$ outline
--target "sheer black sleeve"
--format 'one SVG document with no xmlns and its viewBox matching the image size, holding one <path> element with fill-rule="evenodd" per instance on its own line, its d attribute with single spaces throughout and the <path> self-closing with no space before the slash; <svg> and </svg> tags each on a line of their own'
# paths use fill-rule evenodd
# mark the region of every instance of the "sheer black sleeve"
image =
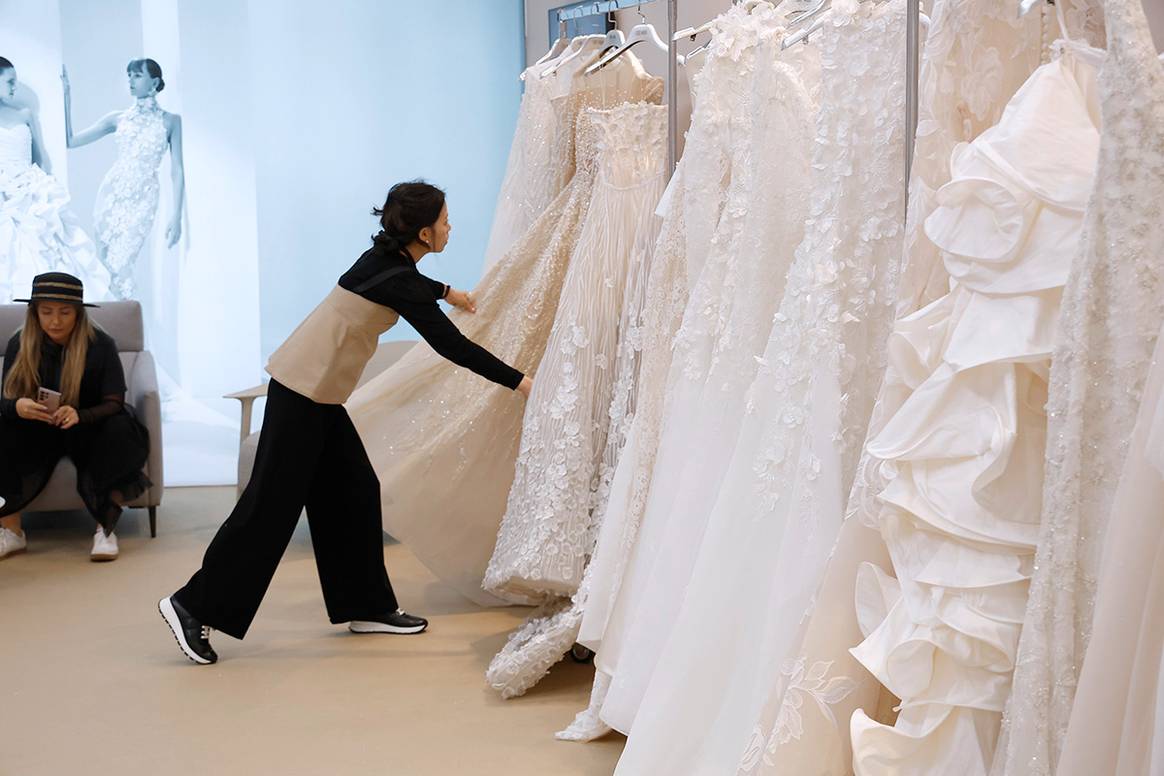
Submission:
<svg viewBox="0 0 1164 776">
<path fill-rule="evenodd" d="M 365 298 L 393 309 L 413 327 L 418 333 L 438 354 L 452 362 L 507 388 L 516 389 L 524 375 L 463 335 L 441 309 L 432 293 L 426 278 L 402 277 L 398 276 L 364 293 Z"/>
<path fill-rule="evenodd" d="M 6 348 L 2 373 L 0 377 L 0 395 L 2 395 L 2 388 L 19 353 L 20 336 L 18 334 L 10 338 Z M 0 416 L 7 418 L 14 418 L 18 417 L 16 410 L 16 399 L 0 398 Z"/>
</svg>

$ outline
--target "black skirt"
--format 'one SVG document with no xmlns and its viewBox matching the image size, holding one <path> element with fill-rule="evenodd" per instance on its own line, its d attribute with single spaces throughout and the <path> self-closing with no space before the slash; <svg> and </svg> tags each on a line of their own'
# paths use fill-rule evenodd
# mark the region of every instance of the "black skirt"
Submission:
<svg viewBox="0 0 1164 776">
<path fill-rule="evenodd" d="M 135 499 L 153 484 L 143 471 L 149 455 L 149 433 L 127 406 L 115 415 L 65 430 L 38 421 L 0 417 L 0 497 L 6 499 L 0 517 L 23 511 L 44 489 L 61 457 L 69 456 L 77 470 L 77 490 L 87 509 L 97 522 L 109 533 L 113 530 L 122 510 L 110 497 L 117 491 L 127 503 Z"/>
</svg>

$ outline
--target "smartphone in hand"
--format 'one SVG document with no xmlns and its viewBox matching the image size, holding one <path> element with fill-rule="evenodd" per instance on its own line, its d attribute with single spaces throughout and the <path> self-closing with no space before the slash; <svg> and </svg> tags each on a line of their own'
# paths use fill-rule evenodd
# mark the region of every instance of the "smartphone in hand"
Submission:
<svg viewBox="0 0 1164 776">
<path fill-rule="evenodd" d="M 47 412 L 51 415 L 57 412 L 61 405 L 61 393 L 49 389 L 43 388 L 38 388 L 37 401 L 46 408 Z"/>
</svg>

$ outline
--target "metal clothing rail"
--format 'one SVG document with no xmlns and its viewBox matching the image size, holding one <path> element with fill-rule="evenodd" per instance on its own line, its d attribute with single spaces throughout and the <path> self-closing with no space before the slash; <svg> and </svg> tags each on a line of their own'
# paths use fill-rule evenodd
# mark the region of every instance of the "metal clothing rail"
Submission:
<svg viewBox="0 0 1164 776">
<path fill-rule="evenodd" d="M 667 159 L 667 173 L 668 179 L 676 167 L 677 145 L 677 93 L 678 61 L 676 44 L 673 39 L 677 25 L 677 8 L 678 0 L 667 0 L 667 31 L 666 40 L 668 44 L 667 100 L 668 116 Z M 594 15 L 607 14 L 619 10 L 626 10 L 655 2 L 655 0 L 593 0 L 559 12 L 558 19 L 563 22 Z"/>
</svg>

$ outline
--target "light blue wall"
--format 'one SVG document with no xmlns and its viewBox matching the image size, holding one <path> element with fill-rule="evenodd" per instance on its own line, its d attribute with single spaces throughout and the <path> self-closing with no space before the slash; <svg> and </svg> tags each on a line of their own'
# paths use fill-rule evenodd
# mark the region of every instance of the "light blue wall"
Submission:
<svg viewBox="0 0 1164 776">
<path fill-rule="evenodd" d="M 524 57 L 522 0 L 346 0 L 325 4 L 303 0 L 249 0 L 251 61 L 239 64 L 252 85 L 256 139 L 262 356 L 266 357 L 313 308 L 364 249 L 378 227 L 370 212 L 394 182 L 421 177 L 447 190 L 453 231 L 452 243 L 443 255 L 426 257 L 421 271 L 459 287 L 471 287 L 477 281 L 520 100 L 519 74 Z M 388 336 L 395 338 L 416 336 L 402 323 Z"/>
</svg>

